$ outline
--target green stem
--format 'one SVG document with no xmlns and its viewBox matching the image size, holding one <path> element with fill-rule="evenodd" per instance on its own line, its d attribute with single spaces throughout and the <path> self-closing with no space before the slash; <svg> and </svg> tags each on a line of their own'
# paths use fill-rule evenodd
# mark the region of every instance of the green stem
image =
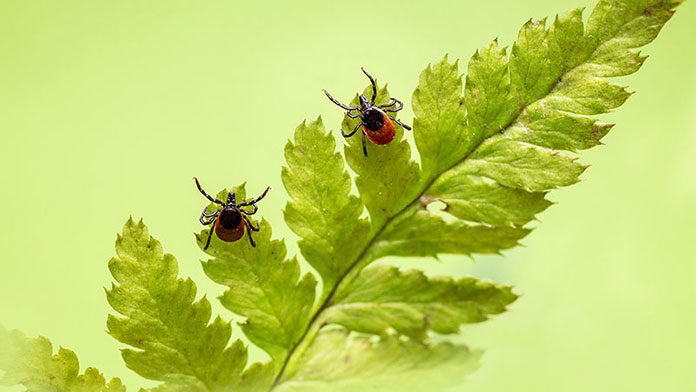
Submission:
<svg viewBox="0 0 696 392">
<path fill-rule="evenodd" d="M 328 293 L 321 297 L 325 297 L 314 314 L 307 329 L 298 342 L 289 352 L 285 361 L 274 382 L 272 389 L 279 384 L 290 364 L 295 364 L 310 345 L 324 323 L 320 316 L 330 305 L 335 295 L 355 278 L 372 260 L 363 260 L 375 241 L 392 221 L 412 206 L 418 209 L 418 201 L 423 194 L 437 179 L 441 174 L 450 170 L 470 157 L 490 135 L 481 138 L 475 146 L 449 167 L 439 173 L 431 173 L 427 176 L 422 178 L 412 192 L 404 199 L 411 200 L 389 218 L 372 226 L 376 227 L 381 223 L 380 227 L 373 230 L 369 240 L 359 255 L 334 285 Z M 503 132 L 507 131 L 512 124 L 516 123 L 529 106 L 551 93 L 567 74 L 587 61 L 596 51 L 599 46 L 598 44 L 584 59 L 569 69 L 565 69 L 560 78 L 553 84 L 543 96 L 528 103 L 518 110 L 517 115 L 502 128 Z"/>
<path fill-rule="evenodd" d="M 419 190 L 414 198 L 402 208 L 383 222 L 379 229 L 374 230 L 369 240 L 358 256 L 337 280 L 330 291 L 324 290 L 323 299 L 319 301 L 320 304 L 315 311 L 307 328 L 299 340 L 289 351 L 286 359 L 276 377 L 272 386 L 271 390 L 275 388 L 281 381 L 284 376 L 293 373 L 288 373 L 288 369 L 292 369 L 291 365 L 295 364 L 311 344 L 319 331 L 324 325 L 326 321 L 321 318 L 321 314 L 330 306 L 333 299 L 344 287 L 352 281 L 369 262 L 369 259 L 364 260 L 367 253 L 372 247 L 375 240 L 393 220 L 406 211 L 408 208 L 417 203 L 420 197 L 427 188 L 435 181 L 436 177 L 427 181 L 427 185 L 425 180 L 418 183 L 423 187 L 418 187 Z"/>
</svg>

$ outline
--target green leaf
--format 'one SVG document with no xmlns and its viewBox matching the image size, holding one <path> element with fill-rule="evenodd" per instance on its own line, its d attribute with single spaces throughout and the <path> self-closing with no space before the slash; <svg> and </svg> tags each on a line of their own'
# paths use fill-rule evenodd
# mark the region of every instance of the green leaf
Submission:
<svg viewBox="0 0 696 392">
<path fill-rule="evenodd" d="M 583 28 L 581 10 L 573 10 L 556 19 L 549 29 L 544 29 L 544 21 L 530 21 L 524 25 L 514 46 L 508 62 L 504 50 L 498 49 L 496 41 L 475 54 L 470 61 L 466 87 L 467 123 L 471 134 L 480 136 L 480 142 L 451 169 L 441 174 L 425 191 L 419 200 L 425 204 L 440 200 L 447 204 L 445 210 L 454 216 L 471 222 L 499 226 L 522 226 L 551 204 L 544 199 L 545 191 L 575 183 L 586 167 L 578 163 L 574 157 L 559 150 L 574 151 L 595 147 L 612 127 L 586 116 L 604 113 L 621 105 L 631 95 L 622 87 L 599 78 L 626 75 L 636 71 L 645 60 L 633 48 L 649 43 L 672 14 L 679 1 L 600 1 L 588 22 L 587 31 Z"/>
<path fill-rule="evenodd" d="M 412 392 L 439 392 L 448 387 L 461 384 L 467 376 L 477 368 L 481 352 L 471 352 L 467 347 L 443 343 L 435 345 L 426 345 L 393 337 L 387 337 L 377 340 L 364 337 L 353 337 L 342 331 L 333 330 L 320 334 L 305 355 L 298 367 L 298 371 L 288 377 L 274 390 L 280 392 L 342 391 L 351 392 L 358 390 L 366 391 L 397 392 L 407 391 Z"/>
<path fill-rule="evenodd" d="M 54 356 L 51 342 L 44 337 L 28 338 L 16 330 L 8 331 L 0 324 L 0 371 L 6 372 L 0 379 L 0 386 L 23 385 L 28 391 L 43 392 L 65 391 L 86 392 L 125 392 L 125 388 L 119 379 L 115 378 L 107 383 L 103 375 L 93 368 L 87 368 L 83 374 L 79 374 L 79 365 L 77 357 L 73 351 L 62 348 Z"/>
<path fill-rule="evenodd" d="M 546 209 L 551 203 L 544 198 L 547 192 L 532 192 L 503 186 L 488 178 L 471 175 L 459 176 L 455 171 L 450 171 L 442 176 L 439 180 L 429 191 L 438 197 L 430 200 L 424 199 L 424 203 L 427 204 L 434 200 L 440 200 L 446 204 L 445 211 L 463 220 L 494 226 L 521 226 L 533 219 L 535 215 Z"/>
<path fill-rule="evenodd" d="M 465 151 L 467 151 L 471 142 L 471 137 L 465 130 L 465 120 L 466 112 L 462 97 L 462 83 L 458 68 L 458 61 L 450 64 L 445 57 L 442 61 L 426 68 L 420 75 L 420 82 L 413 95 L 413 106 L 416 117 L 414 121 L 414 133 L 416 145 L 421 154 L 422 176 L 428 180 L 455 164 Z"/>
<path fill-rule="evenodd" d="M 588 149 L 601 144 L 600 140 L 608 133 L 612 125 L 599 122 L 592 118 L 565 112 L 545 110 L 543 103 L 536 103 L 527 107 L 525 112 L 520 115 L 520 121 L 507 129 L 506 135 L 513 140 L 554 150 L 562 150 L 573 151 Z"/>
<path fill-rule="evenodd" d="M 594 55 L 610 52 L 620 54 L 627 49 L 640 47 L 649 43 L 656 38 L 662 27 L 671 17 L 674 13 L 674 8 L 681 4 L 683 0 L 645 0 L 640 1 L 622 0 L 601 0 L 593 11 L 587 23 L 586 35 L 591 41 L 593 47 L 602 49 Z M 627 74 L 634 72 L 639 68 L 634 64 L 626 64 L 622 62 L 626 58 L 617 57 L 612 60 L 617 61 L 622 67 L 626 67 Z M 611 76 L 618 76 L 616 73 Z M 604 48 L 600 48 L 603 44 Z"/>
<path fill-rule="evenodd" d="M 511 90 L 517 93 L 517 105 L 522 108 L 531 102 L 545 95 L 556 80 L 557 76 L 562 71 L 563 64 L 555 59 L 549 48 L 549 41 L 545 27 L 546 19 L 534 21 L 530 20 L 524 24 L 518 35 L 517 41 L 513 44 L 510 57 L 509 70 L 510 74 Z"/>
<path fill-rule="evenodd" d="M 492 179 L 501 185 L 525 190 L 531 192 L 548 190 L 556 187 L 572 185 L 578 181 L 578 176 L 587 168 L 576 162 L 576 158 L 551 150 L 523 142 L 508 139 L 502 135 L 497 135 L 488 139 L 477 148 L 464 163 L 454 168 L 453 172 L 462 175 L 470 175 Z"/>
<path fill-rule="evenodd" d="M 264 219 L 260 224 L 260 231 L 254 234 L 256 248 L 243 238 L 235 242 L 217 242 L 205 252 L 215 258 L 202 263 L 204 271 L 212 280 L 228 287 L 220 298 L 221 304 L 231 311 L 248 319 L 240 324 L 243 331 L 250 341 L 267 352 L 275 362 L 281 363 L 285 360 L 288 350 L 295 345 L 300 338 L 309 321 L 309 313 L 314 302 L 316 280 L 310 272 L 300 277 L 300 268 L 296 259 L 286 260 L 286 249 L 284 241 L 271 240 L 271 225 Z M 235 189 L 238 199 L 244 198 L 244 185 Z M 201 233 L 198 244 L 202 249 L 206 235 Z"/>
<path fill-rule="evenodd" d="M 498 314 L 506 311 L 506 306 L 516 300 L 517 296 L 512 293 L 512 288 L 478 280 L 472 277 L 464 277 L 455 280 L 449 277 L 428 278 L 423 272 L 416 270 L 401 271 L 397 268 L 388 266 L 374 266 L 363 270 L 347 289 L 344 296 L 335 298 L 324 316 L 328 323 L 336 323 L 354 331 L 383 335 L 389 334 L 391 330 L 418 340 L 425 340 L 427 329 L 442 334 L 458 333 L 462 324 L 480 322 L 486 320 L 489 314 Z"/>
<path fill-rule="evenodd" d="M 417 205 L 406 210 L 387 226 L 375 240 L 373 247 L 367 255 L 372 260 L 386 256 L 429 256 L 436 257 L 440 253 L 471 255 L 475 253 L 482 254 L 497 254 L 504 249 L 508 249 L 517 245 L 519 240 L 528 234 L 531 230 L 522 228 L 506 226 L 497 227 L 478 225 L 470 225 L 460 221 L 447 222 L 440 217 L 423 209 Z"/>
<path fill-rule="evenodd" d="M 246 319 L 240 326 L 247 338 L 270 355 L 271 362 L 247 365 L 247 349 L 240 340 L 232 341 L 230 323 L 213 316 L 206 296 L 198 299 L 193 281 L 178 277 L 178 263 L 149 235 L 144 223 L 127 222 L 116 243 L 117 256 L 108 265 L 116 282 L 107 292 L 107 300 L 121 316 L 108 316 L 109 334 L 130 347 L 121 352 L 127 366 L 146 378 L 164 382 L 150 391 L 232 392 L 291 391 L 439 391 L 458 384 L 477 367 L 480 353 L 447 343 L 433 344 L 428 339 L 435 334 L 457 334 L 463 324 L 478 322 L 501 312 L 517 298 L 509 287 L 468 278 L 429 278 L 419 271 L 382 266 L 364 268 L 383 256 L 433 256 L 449 254 L 499 253 L 518 244 L 532 230 L 526 225 L 551 204 L 545 197 L 550 190 L 576 183 L 586 167 L 577 161 L 576 152 L 599 145 L 612 126 L 592 118 L 621 106 L 632 95 L 625 87 L 604 79 L 636 73 L 646 59 L 636 49 L 654 40 L 681 0 L 600 0 L 584 26 L 581 10 L 572 10 L 549 23 L 544 19 L 525 22 L 509 52 L 494 41 L 476 52 L 470 60 L 464 86 L 458 63 L 445 58 L 422 71 L 413 99 L 414 137 L 422 166 L 414 163 L 403 129 L 397 126 L 395 141 L 384 146 L 368 145 L 369 157 L 363 156 L 362 133 L 346 140 L 345 158 L 355 175 L 360 198 L 351 194 L 352 184 L 331 134 L 326 133 L 321 120 L 299 126 L 285 150 L 288 167 L 283 169 L 283 182 L 291 198 L 284 212 L 289 227 L 302 238 L 298 248 L 323 279 L 323 293 L 315 307 L 316 279 L 311 273 L 302 274 L 296 258 L 287 259 L 285 242 L 272 239 L 271 225 L 262 219 L 254 248 L 246 238 L 231 244 L 214 238 L 202 268 L 211 279 L 227 287 L 220 300 L 226 308 Z M 56 354 L 47 338 L 30 339 L 0 326 L 0 385 L 22 385 L 32 391 L 125 391 L 118 378 L 107 382 L 97 370 L 90 368 L 80 375 L 76 354 L 63 348 Z M 345 117 L 341 129 L 351 133 L 361 120 Z M 385 85 L 377 91 L 376 104 L 388 103 L 389 95 Z M 211 227 L 196 237 L 201 248 Z M 244 201 L 244 185 L 232 189 Z M 434 211 L 430 203 L 444 203 L 444 211 Z M 370 218 L 361 219 L 364 206 Z"/>
<path fill-rule="evenodd" d="M 119 341 L 136 349 L 122 349 L 122 355 L 127 366 L 145 378 L 164 381 L 172 385 L 162 387 L 193 391 L 221 391 L 235 389 L 243 380 L 243 372 L 247 359 L 247 351 L 241 341 L 237 340 L 228 346 L 231 334 L 231 325 L 218 317 L 211 323 L 211 309 L 209 301 L 204 297 L 195 302 L 196 287 L 192 280 L 178 278 L 178 264 L 171 254 L 164 254 L 160 243 L 150 236 L 145 225 L 129 218 L 116 242 L 116 251 L 118 256 L 109 262 L 109 268 L 116 282 L 107 293 L 107 298 L 112 307 L 124 317 L 109 315 L 107 323 L 109 333 Z"/>
<path fill-rule="evenodd" d="M 349 139 L 345 158 L 357 175 L 356 184 L 371 217 L 370 238 L 318 312 L 305 337 L 289 360 L 281 377 L 320 381 L 316 375 L 340 361 L 323 353 L 319 340 L 312 344 L 324 322 L 336 322 L 350 329 L 379 334 L 394 332 L 422 339 L 427 335 L 418 317 L 425 311 L 409 306 L 386 310 L 380 303 L 380 295 L 358 297 L 364 287 L 361 271 L 373 261 L 385 256 L 435 256 L 444 253 L 466 254 L 495 253 L 514 246 L 531 231 L 524 226 L 551 203 L 544 198 L 549 190 L 576 183 L 586 167 L 577 161 L 574 152 L 596 146 L 612 127 L 589 116 L 607 112 L 621 105 L 631 95 L 621 86 L 600 78 L 625 75 L 637 71 L 645 58 L 633 49 L 651 42 L 681 1 L 601 0 L 584 29 L 581 10 L 573 10 L 556 18 L 547 29 L 545 20 L 525 22 L 509 54 L 495 41 L 475 53 L 469 62 L 462 107 L 461 82 L 457 65 L 445 59 L 423 71 L 414 97 L 414 135 L 421 158 L 422 172 L 410 160 L 410 151 L 403 143 L 400 129 L 395 142 L 383 147 L 372 147 L 378 153 L 362 158 L 359 138 Z M 365 303 L 359 318 L 354 313 L 331 307 L 355 295 Z M 418 281 L 395 279 L 404 287 L 384 289 L 386 293 L 417 292 Z M 427 206 L 436 201 L 445 202 L 448 220 Z M 303 373 L 311 355 L 321 359 L 312 364 L 312 374 Z M 358 121 L 344 118 L 343 131 L 351 131 Z M 377 101 L 381 103 L 388 99 L 387 89 L 381 89 Z M 444 330 L 460 325 L 455 322 L 436 325 Z"/>
<path fill-rule="evenodd" d="M 254 363 L 242 374 L 238 384 L 227 388 L 220 389 L 220 391 L 231 392 L 265 392 L 271 389 L 275 367 L 273 362 L 263 363 Z M 182 384 L 163 383 L 156 387 L 146 390 L 150 392 L 187 392 L 191 391 L 189 386 Z"/>
<path fill-rule="evenodd" d="M 394 123 L 396 130 L 394 140 L 386 145 L 378 146 L 367 141 L 368 157 L 364 156 L 362 148 L 362 130 L 346 140 L 345 155 L 347 163 L 357 175 L 356 185 L 360 193 L 360 197 L 370 214 L 372 227 L 379 227 L 391 216 L 406 206 L 410 200 L 417 184 L 419 171 L 418 166 L 411 158 L 411 151 L 408 141 L 402 138 L 404 131 L 398 124 Z M 389 103 L 390 95 L 386 87 L 377 90 L 376 105 Z M 344 116 L 342 127 L 346 133 L 350 132 L 360 123 L 360 119 L 354 119 Z M 367 87 L 364 91 L 365 96 L 370 100 L 372 96 L 372 87 Z M 352 106 L 359 104 L 357 94 L 350 104 Z"/>
<path fill-rule="evenodd" d="M 350 194 L 352 182 L 350 177 L 344 168 L 343 158 L 335 150 L 336 141 L 331 133 L 327 133 L 320 118 L 308 124 L 303 122 L 295 131 L 294 144 L 291 140 L 286 144 L 285 155 L 288 166 L 282 169 L 282 180 L 291 198 L 284 211 L 285 219 L 289 227 L 302 238 L 298 244 L 303 255 L 310 265 L 318 271 L 324 282 L 324 290 L 330 289 L 349 267 L 351 262 L 356 259 L 360 250 L 365 244 L 369 229 L 367 219 L 359 219 L 363 211 L 362 201 Z"/>
<path fill-rule="evenodd" d="M 265 242 L 265 247 L 260 240 L 257 244 L 256 251 L 237 252 L 218 248 L 208 253 L 216 257 L 203 263 L 204 271 L 212 280 L 229 287 L 220 298 L 221 303 L 232 312 L 248 318 L 240 326 L 250 341 L 267 352 L 276 361 L 284 361 L 288 351 L 299 339 L 309 320 L 309 315 L 314 299 L 316 280 L 311 274 L 305 274 L 300 280 L 300 269 L 296 259 L 284 261 L 285 248 L 281 241 L 268 241 L 268 237 L 261 234 L 260 239 Z M 265 220 L 261 224 L 261 229 L 270 233 L 270 225 Z M 252 247 L 245 243 L 239 243 L 240 247 Z"/>
<path fill-rule="evenodd" d="M 458 161 L 464 157 L 480 143 L 482 139 L 503 129 L 513 119 L 517 112 L 517 99 L 510 92 L 510 79 L 506 49 L 498 47 L 498 43 L 495 39 L 491 44 L 475 52 L 469 63 L 465 88 L 466 118 L 467 128 L 465 132 L 470 140 L 465 149 L 459 157 Z M 420 114 L 424 117 L 433 116 L 434 112 Z M 424 90 L 430 86 L 423 86 Z"/>
</svg>

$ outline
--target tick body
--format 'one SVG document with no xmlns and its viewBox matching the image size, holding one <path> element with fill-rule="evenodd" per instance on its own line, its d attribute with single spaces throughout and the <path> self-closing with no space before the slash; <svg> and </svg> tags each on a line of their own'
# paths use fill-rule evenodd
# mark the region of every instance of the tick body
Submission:
<svg viewBox="0 0 696 392">
<path fill-rule="evenodd" d="M 248 217 L 256 213 L 258 209 L 256 203 L 265 197 L 270 188 L 268 186 L 262 195 L 254 199 L 237 203 L 234 192 L 229 192 L 226 203 L 212 197 L 204 191 L 196 177 L 194 177 L 195 182 L 199 191 L 210 201 L 222 207 L 211 213 L 207 213 L 208 207 L 206 206 L 203 211 L 199 220 L 202 225 L 212 225 L 204 249 L 206 251 L 210 244 L 213 232 L 223 241 L 228 242 L 234 242 L 240 239 L 244 234 L 246 230 L 251 244 L 255 248 L 255 243 L 252 237 L 252 232 L 260 230 L 259 226 L 254 226 Z M 250 211 L 242 207 L 250 207 L 254 209 Z"/>
<path fill-rule="evenodd" d="M 399 111 L 403 108 L 403 103 L 395 98 L 391 98 L 389 103 L 382 105 L 375 105 L 375 101 L 377 93 L 377 89 L 375 81 L 370 74 L 361 68 L 363 72 L 369 79 L 371 83 L 373 92 L 371 99 L 368 99 L 363 93 L 359 97 L 360 106 L 347 106 L 334 99 L 326 90 L 322 90 L 332 102 L 346 111 L 346 115 L 350 118 L 360 118 L 360 123 L 349 133 L 345 133 L 342 129 L 342 135 L 346 138 L 351 137 L 362 127 L 362 143 L 364 155 L 367 156 L 366 139 L 377 145 L 384 145 L 389 143 L 394 139 L 395 133 L 395 129 L 394 122 L 406 129 L 411 131 L 411 127 L 402 123 L 394 117 L 389 116 L 388 113 L 395 113 Z"/>
<path fill-rule="evenodd" d="M 245 229 L 245 225 L 241 213 L 238 209 L 223 209 L 220 213 L 215 223 L 214 229 L 217 236 L 222 240 L 228 242 L 233 242 L 239 240 L 244 235 Z"/>
<path fill-rule="evenodd" d="M 383 111 L 377 107 L 373 107 L 368 109 L 361 118 L 362 122 L 361 123 L 364 135 L 373 143 L 377 145 L 384 145 L 389 143 L 394 139 L 395 133 L 395 127 L 389 116 Z M 364 150 L 365 155 L 368 154 Z"/>
</svg>

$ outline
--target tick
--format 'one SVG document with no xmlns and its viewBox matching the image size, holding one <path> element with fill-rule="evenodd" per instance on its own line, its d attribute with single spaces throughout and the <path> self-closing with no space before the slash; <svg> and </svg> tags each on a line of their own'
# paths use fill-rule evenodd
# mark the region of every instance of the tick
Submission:
<svg viewBox="0 0 696 392">
<path fill-rule="evenodd" d="M 252 237 L 252 232 L 260 230 L 258 225 L 254 226 L 248 217 L 256 213 L 258 209 L 256 203 L 265 197 L 270 188 L 268 186 L 262 195 L 254 199 L 237 204 L 235 193 L 231 191 L 228 195 L 226 203 L 212 197 L 203 190 L 197 178 L 194 177 L 195 182 L 198 189 L 207 199 L 214 203 L 223 206 L 210 214 L 207 213 L 207 205 L 203 211 L 199 220 L 202 225 L 212 225 L 204 250 L 207 250 L 210 244 L 213 230 L 222 241 L 229 242 L 233 242 L 239 240 L 244 234 L 246 228 L 251 246 L 256 247 Z M 248 211 L 241 207 L 253 207 L 253 211 Z"/>
<path fill-rule="evenodd" d="M 348 138 L 355 134 L 362 125 L 363 130 L 362 141 L 363 153 L 367 158 L 366 138 L 376 145 L 384 145 L 389 143 L 394 139 L 395 133 L 394 121 L 405 129 L 411 130 L 411 127 L 402 123 L 394 117 L 389 116 L 387 113 L 395 113 L 403 109 L 403 103 L 395 98 L 390 98 L 389 103 L 382 105 L 375 105 L 375 101 L 377 93 L 377 89 L 375 81 L 368 72 L 361 68 L 362 72 L 368 77 L 371 82 L 373 94 L 370 100 L 362 93 L 359 97 L 360 106 L 348 106 L 341 103 L 332 97 L 326 90 L 322 90 L 332 102 L 348 112 L 345 114 L 350 118 L 360 118 L 360 123 L 348 134 L 341 130 L 343 137 Z M 356 110 L 358 113 L 351 113 Z"/>
</svg>

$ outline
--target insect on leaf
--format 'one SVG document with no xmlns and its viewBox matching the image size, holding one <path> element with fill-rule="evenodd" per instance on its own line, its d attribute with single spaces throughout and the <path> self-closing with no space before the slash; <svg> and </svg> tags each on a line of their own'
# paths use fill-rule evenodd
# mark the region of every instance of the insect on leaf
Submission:
<svg viewBox="0 0 696 392">
<path fill-rule="evenodd" d="M 364 159 L 359 138 L 349 138 L 345 157 L 357 176 L 356 185 L 371 217 L 370 239 L 316 317 L 317 323 L 337 323 L 350 330 L 390 336 L 404 335 L 417 340 L 427 339 L 427 329 L 446 333 L 471 320 L 470 308 L 457 310 L 458 317 L 431 319 L 435 309 L 421 303 L 416 306 L 397 293 L 413 292 L 416 299 L 420 290 L 449 287 L 426 279 L 406 278 L 390 268 L 363 270 L 368 264 L 384 256 L 436 256 L 443 254 L 497 253 L 517 245 L 531 230 L 525 225 L 551 204 L 545 197 L 549 191 L 576 183 L 586 167 L 578 162 L 574 152 L 596 146 L 612 127 L 591 117 L 619 107 L 630 95 L 624 87 L 602 78 L 627 75 L 639 69 L 645 59 L 634 49 L 652 41 L 682 1 L 601 0 L 584 27 L 581 10 L 572 10 L 550 22 L 543 20 L 525 22 L 509 53 L 495 41 L 476 52 L 470 60 L 463 90 L 457 64 L 446 58 L 423 71 L 414 98 L 414 135 L 421 158 L 422 170 L 409 160 L 410 153 L 398 133 L 395 141 L 385 147 L 368 146 L 378 153 Z M 313 380 L 322 385 L 318 376 L 311 376 L 303 367 L 311 367 L 313 375 L 336 370 L 336 361 L 327 360 L 325 336 L 314 324 L 293 356 L 281 381 Z M 399 286 L 375 292 L 367 289 L 366 281 L 374 284 L 375 290 L 383 289 L 380 273 L 393 274 L 391 283 Z M 427 207 L 435 201 L 444 202 L 447 218 Z M 358 121 L 345 118 L 342 130 L 350 132 Z M 352 375 L 341 375 L 336 385 L 352 382 Z M 381 88 L 377 102 L 386 102 L 389 94 Z M 481 318 L 488 312 L 474 306 Z M 369 386 L 371 381 L 361 381 L 360 386 Z"/>
<path fill-rule="evenodd" d="M 214 258 L 202 263 L 205 272 L 213 281 L 228 287 L 220 298 L 221 304 L 231 311 L 248 319 L 240 325 L 242 329 L 251 342 L 268 352 L 272 359 L 280 363 L 285 360 L 288 351 L 299 339 L 309 320 L 309 313 L 314 302 L 316 280 L 312 274 L 300 275 L 300 268 L 296 259 L 286 260 L 286 249 L 284 241 L 271 240 L 271 225 L 263 219 L 260 224 L 260 231 L 253 233 L 257 245 L 253 248 L 246 237 L 234 242 L 215 241 L 205 252 Z M 233 189 L 239 202 L 245 198 L 245 187 L 242 185 Z M 198 245 L 203 248 L 207 235 L 205 232 L 198 236 Z M 223 190 L 217 197 L 221 200 L 226 200 L 227 192 Z"/>
<path fill-rule="evenodd" d="M 283 183 L 291 198 L 284 211 L 287 224 L 301 239 L 298 244 L 307 262 L 318 271 L 324 282 L 324 290 L 331 289 L 339 277 L 343 275 L 366 242 L 369 229 L 367 219 L 359 219 L 364 209 L 361 201 L 350 193 L 352 182 L 344 167 L 343 157 L 335 151 L 336 142 L 332 134 L 327 133 L 320 118 L 308 124 L 303 123 L 296 129 L 294 139 L 286 144 L 285 151 L 287 166 L 283 168 L 282 175 Z"/>
<path fill-rule="evenodd" d="M 549 191 L 576 183 L 587 167 L 577 161 L 577 152 L 597 146 L 612 127 L 592 117 L 616 109 L 631 96 L 625 87 L 605 79 L 635 73 L 646 60 L 636 49 L 654 40 L 681 0 L 600 0 L 584 25 L 579 8 L 550 20 L 530 20 L 522 26 L 516 41 L 507 50 L 494 41 L 473 53 L 463 80 L 458 62 L 445 58 L 421 72 L 413 98 L 413 133 L 421 164 L 411 159 L 411 150 L 402 128 L 396 124 L 395 140 L 383 146 L 367 143 L 368 157 L 363 156 L 361 120 L 345 117 L 340 129 L 355 136 L 345 139 L 344 158 L 354 173 L 358 195 L 351 194 L 352 182 L 331 133 L 327 133 L 321 119 L 300 125 L 284 150 L 287 163 L 281 177 L 290 197 L 284 212 L 287 225 L 301 238 L 298 249 L 322 279 L 323 292 L 316 301 L 316 279 L 312 273 L 302 274 L 298 260 L 288 256 L 284 240 L 273 240 L 270 223 L 259 218 L 259 232 L 247 230 L 237 242 L 226 242 L 214 236 L 211 225 L 196 236 L 201 249 L 212 234 L 207 260 L 202 263 L 206 275 L 226 288 L 219 299 L 224 307 L 244 318 L 240 328 L 250 342 L 269 353 L 272 361 L 247 365 L 247 349 L 240 339 L 231 342 L 232 325 L 219 317 L 212 318 L 211 305 L 205 296 L 198 298 L 196 285 L 189 279 L 178 278 L 178 264 L 149 233 L 144 224 L 128 220 L 116 242 L 117 256 L 108 263 L 115 282 L 106 292 L 108 301 L 118 314 L 108 316 L 108 333 L 129 347 L 121 351 L 127 366 L 145 378 L 164 382 L 149 391 L 168 392 L 416 391 L 437 392 L 458 386 L 478 365 L 481 353 L 449 342 L 433 343 L 433 335 L 457 334 L 464 324 L 480 322 L 505 311 L 517 298 L 511 287 L 470 278 L 430 277 L 420 271 L 382 265 L 366 267 L 385 256 L 437 258 L 441 254 L 495 254 L 516 246 L 532 230 L 527 224 L 552 204 L 546 198 Z M 75 353 L 61 348 L 56 355 L 46 338 L 30 339 L 0 326 L 0 385 L 23 385 L 30 391 L 125 391 L 119 379 L 108 381 L 92 367 L 81 374 Z M 390 103 L 390 96 L 385 85 L 377 89 L 376 105 Z M 233 188 L 239 202 L 246 199 L 245 186 Z M 222 207 L 211 203 L 205 209 L 209 213 Z M 443 211 L 435 211 L 432 202 L 444 205 Z M 371 86 L 363 91 L 369 100 L 373 94 Z M 216 197 L 226 201 L 227 190 Z M 241 207 L 255 217 L 252 207 Z"/>
<path fill-rule="evenodd" d="M 356 182 L 357 187 L 360 192 L 360 197 L 370 214 L 372 227 L 381 226 L 386 219 L 407 205 L 409 196 L 412 195 L 418 180 L 418 165 L 411 158 L 411 151 L 408 141 L 403 138 L 404 129 L 394 122 L 396 129 L 394 140 L 388 144 L 380 146 L 367 142 L 368 157 L 364 156 L 362 148 L 362 129 L 346 140 L 345 153 L 346 161 L 357 175 Z M 388 103 L 390 95 L 386 87 L 378 88 L 375 104 L 379 105 Z M 342 127 L 345 132 L 349 133 L 360 123 L 360 119 L 354 119 L 344 116 Z M 372 86 L 364 89 L 364 94 L 369 100 L 372 96 Z M 351 107 L 359 104 L 357 95 L 351 102 Z"/>
<path fill-rule="evenodd" d="M 133 347 L 121 351 L 127 366 L 145 378 L 166 382 L 165 391 L 179 388 L 191 391 L 214 391 L 238 387 L 244 380 L 244 370 L 247 360 L 246 347 L 238 339 L 228 346 L 231 335 L 231 325 L 218 317 L 211 322 L 211 309 L 209 301 L 204 297 L 195 302 L 196 286 L 191 280 L 178 278 L 178 265 L 173 255 L 163 253 L 162 247 L 158 241 L 149 236 L 146 226 L 129 219 L 116 242 L 117 256 L 109 262 L 109 268 L 116 282 L 107 293 L 108 302 L 122 317 L 110 315 L 107 324 L 109 333 L 119 341 Z M 266 378 L 270 379 L 271 374 L 267 371 Z"/>
</svg>

